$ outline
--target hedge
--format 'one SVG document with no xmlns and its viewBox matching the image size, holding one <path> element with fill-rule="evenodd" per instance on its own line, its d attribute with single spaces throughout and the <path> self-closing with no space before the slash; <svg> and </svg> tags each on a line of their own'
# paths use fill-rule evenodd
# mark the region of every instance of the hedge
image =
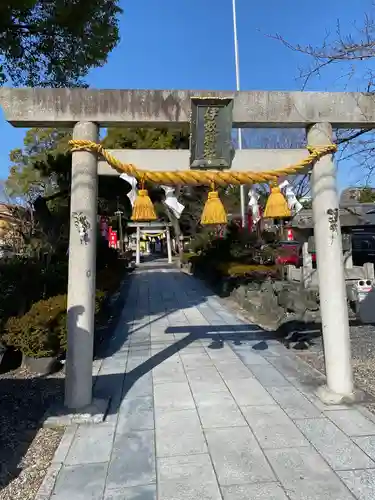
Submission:
<svg viewBox="0 0 375 500">
<path fill-rule="evenodd" d="M 264 275 L 275 275 L 277 272 L 277 267 L 275 266 L 258 265 L 237 263 L 235 262 L 230 262 L 226 263 L 222 263 L 217 266 L 222 275 L 230 277 L 244 277 L 249 276 L 253 274 Z"/>
<path fill-rule="evenodd" d="M 188 264 L 191 260 L 191 259 L 197 255 L 196 253 L 190 252 L 184 252 L 181 256 L 181 263 L 184 264 Z"/>
<path fill-rule="evenodd" d="M 17 258 L 0 261 L 0 329 L 9 317 L 16 316 L 24 313 L 30 308 L 32 304 L 43 298 L 46 299 L 52 296 L 58 295 L 66 291 L 68 265 L 67 260 L 58 262 L 52 262 L 47 266 L 42 262 L 35 259 Z"/>
<path fill-rule="evenodd" d="M 9 318 L 5 325 L 3 339 L 7 345 L 12 346 L 26 356 L 39 358 L 46 357 L 51 357 L 59 355 L 66 351 L 67 343 L 67 294 L 54 296 L 48 299 L 39 301 L 33 304 L 28 312 L 22 316 Z M 105 292 L 98 290 L 96 294 L 96 299 L 95 312 L 98 313 L 106 296 Z"/>
<path fill-rule="evenodd" d="M 67 338 L 66 316 L 67 302 L 66 288 L 67 284 L 67 269 L 64 262 L 60 263 L 61 269 L 61 277 L 57 280 L 57 272 L 52 272 L 51 265 L 48 269 L 49 274 L 35 264 L 35 272 L 18 275 L 14 286 L 8 286 L 8 295 L 2 298 L 0 304 L 6 308 L 6 314 L 3 318 L 1 341 L 7 345 L 21 351 L 23 355 L 33 357 L 51 357 L 59 355 L 66 350 Z M 110 258 L 106 262 L 101 260 L 97 272 L 97 284 L 95 314 L 100 312 L 105 299 L 117 289 L 122 279 L 124 268 L 124 263 L 111 253 Z M 34 263 L 29 261 L 19 261 L 11 265 L 9 269 L 34 269 Z M 49 283 L 48 288 L 44 287 L 44 299 L 34 301 L 36 296 L 40 299 L 42 291 L 41 286 L 37 284 L 38 274 L 44 284 Z M 22 303 L 19 296 L 22 292 L 19 287 L 24 282 L 26 299 Z M 64 293 L 56 293 L 51 296 L 51 291 L 64 289 Z M 37 291 L 33 290 L 34 284 L 32 279 L 36 280 L 35 287 Z M 48 274 L 48 278 L 43 278 L 43 273 Z M 53 283 L 54 276 L 58 282 Z M 12 300 L 17 303 L 12 304 Z"/>
</svg>

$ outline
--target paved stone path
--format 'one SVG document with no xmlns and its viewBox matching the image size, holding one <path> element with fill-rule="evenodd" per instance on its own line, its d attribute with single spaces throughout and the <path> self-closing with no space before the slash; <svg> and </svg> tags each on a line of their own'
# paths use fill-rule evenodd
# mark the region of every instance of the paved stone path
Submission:
<svg viewBox="0 0 375 500">
<path fill-rule="evenodd" d="M 38 500 L 242 500 L 347 500 L 351 499 L 370 500 L 375 498 L 375 424 L 362 408 L 326 407 L 313 394 L 323 379 L 317 372 L 297 359 L 279 343 L 253 325 L 247 325 L 231 312 L 198 281 L 173 269 L 155 269 L 137 270 L 132 277 L 130 294 L 106 358 L 94 363 L 97 374 L 95 393 L 99 396 L 112 396 L 112 404 L 106 422 L 98 425 L 81 425 L 68 428 L 40 491 Z M 49 484 L 54 484 L 52 498 L 47 492 Z"/>
</svg>

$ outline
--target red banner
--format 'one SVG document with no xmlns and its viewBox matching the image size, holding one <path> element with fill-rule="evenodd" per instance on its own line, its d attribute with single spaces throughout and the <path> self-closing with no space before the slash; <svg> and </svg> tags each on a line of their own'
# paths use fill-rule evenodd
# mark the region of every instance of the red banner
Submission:
<svg viewBox="0 0 375 500">
<path fill-rule="evenodd" d="M 108 229 L 108 235 L 109 247 L 113 248 L 117 248 L 117 242 L 118 240 L 117 235 L 117 231 L 113 231 L 111 226 Z"/>
</svg>

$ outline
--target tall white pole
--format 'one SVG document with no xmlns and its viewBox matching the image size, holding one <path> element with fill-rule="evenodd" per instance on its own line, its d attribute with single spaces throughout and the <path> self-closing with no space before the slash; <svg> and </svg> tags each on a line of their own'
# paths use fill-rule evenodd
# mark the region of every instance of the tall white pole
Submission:
<svg viewBox="0 0 375 500">
<path fill-rule="evenodd" d="M 234 45 L 235 62 L 236 84 L 236 90 L 240 92 L 240 82 L 239 59 L 238 43 L 237 28 L 236 0 L 232 0 L 233 14 L 233 23 Z M 245 186 L 241 184 L 240 189 L 240 199 L 241 211 L 242 227 L 246 227 L 246 214 L 245 191 Z M 242 131 L 239 127 L 238 132 L 238 149 L 242 150 Z"/>
</svg>

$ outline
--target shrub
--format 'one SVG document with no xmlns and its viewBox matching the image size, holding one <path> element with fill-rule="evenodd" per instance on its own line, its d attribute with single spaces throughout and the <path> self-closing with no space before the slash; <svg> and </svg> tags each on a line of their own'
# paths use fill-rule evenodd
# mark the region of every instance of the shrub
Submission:
<svg viewBox="0 0 375 500">
<path fill-rule="evenodd" d="M 232 278 L 244 278 L 256 281 L 263 281 L 268 278 L 279 279 L 280 277 L 280 273 L 279 269 L 275 266 L 244 264 L 232 262 L 233 263 L 225 263 L 219 266 L 219 269 L 224 276 Z"/>
<path fill-rule="evenodd" d="M 96 257 L 96 268 L 98 272 L 106 268 L 114 268 L 119 260 L 118 255 L 118 250 L 108 247 L 108 241 L 101 237 L 99 237 L 97 242 Z"/>
<path fill-rule="evenodd" d="M 30 263 L 26 259 L 18 258 L 12 258 L 0 262 L 0 318 L 3 323 L 9 317 L 26 311 L 32 302 L 37 293 L 39 286 L 39 270 L 35 262 Z M 33 283 L 33 286 L 28 286 L 28 283 Z"/>
<path fill-rule="evenodd" d="M 184 252 L 181 256 L 181 263 L 185 264 L 189 263 L 194 256 L 196 256 L 196 254 L 192 252 Z"/>
<path fill-rule="evenodd" d="M 112 293 L 117 290 L 123 276 L 124 267 L 123 262 L 119 260 L 118 263 L 110 268 L 104 268 L 97 273 L 96 281 L 97 289 L 101 290 L 107 293 Z"/>
<path fill-rule="evenodd" d="M 244 264 L 233 262 L 223 263 L 218 266 L 219 270 L 225 275 L 233 277 L 242 276 L 246 276 L 254 273 L 267 275 L 271 274 L 277 270 L 274 267 L 262 265 Z"/>
<path fill-rule="evenodd" d="M 42 298 L 46 299 L 53 296 L 62 294 L 66 293 L 68 280 L 68 261 L 67 256 L 64 260 L 52 261 L 49 265 L 42 268 L 40 274 L 39 280 L 42 280 L 42 284 L 43 288 L 41 291 L 42 295 L 37 298 Z"/>
<path fill-rule="evenodd" d="M 18 256 L 0 261 L 0 340 L 9 346 L 13 346 L 27 356 L 34 357 L 43 357 L 52 356 L 66 349 L 66 297 L 68 278 L 68 257 L 65 251 L 42 256 L 39 258 L 31 256 Z M 101 311 L 105 298 L 117 289 L 122 278 L 124 270 L 124 261 L 118 258 L 118 252 L 108 247 L 108 242 L 99 237 L 97 248 L 97 287 L 95 313 Z"/>
<path fill-rule="evenodd" d="M 15 348 L 20 351 L 26 356 L 38 358 L 55 356 L 65 351 L 67 346 L 67 294 L 54 296 L 48 299 L 39 301 L 33 304 L 28 312 L 22 316 L 9 318 L 5 325 L 5 331 L 2 339 L 6 344 Z M 95 313 L 99 312 L 107 295 L 105 291 L 97 290 L 96 294 Z"/>
<path fill-rule="evenodd" d="M 16 257 L 0 262 L 0 326 L 1 328 L 9 317 L 16 316 L 24 313 L 30 308 L 32 304 L 42 299 L 66 293 L 68 264 L 66 259 L 63 261 L 52 261 L 47 267 L 43 261 L 31 258 Z"/>
<path fill-rule="evenodd" d="M 211 231 L 206 229 L 206 230 L 196 234 L 192 239 L 190 243 L 190 250 L 194 253 L 199 253 L 203 251 L 210 245 L 211 241 L 215 238 L 215 234 Z"/>
<path fill-rule="evenodd" d="M 46 300 L 42 300 L 33 304 L 29 311 L 22 316 L 9 318 L 5 326 L 5 332 L 3 338 L 6 343 L 20 351 L 26 356 L 39 358 L 44 357 L 54 356 L 63 351 L 66 344 L 66 303 L 67 299 L 66 295 L 57 295 Z"/>
<path fill-rule="evenodd" d="M 103 290 L 98 290 L 96 291 L 95 306 L 95 312 L 96 314 L 100 312 L 102 306 L 108 294 Z"/>
</svg>

